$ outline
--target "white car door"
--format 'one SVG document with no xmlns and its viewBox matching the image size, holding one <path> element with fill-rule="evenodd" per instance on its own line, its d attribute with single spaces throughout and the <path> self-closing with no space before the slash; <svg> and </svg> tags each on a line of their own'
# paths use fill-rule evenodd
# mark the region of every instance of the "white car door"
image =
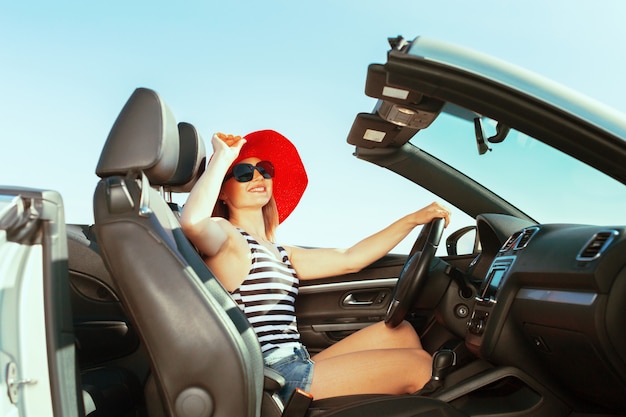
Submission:
<svg viewBox="0 0 626 417">
<path fill-rule="evenodd" d="M 82 415 L 82 400 L 78 394 L 75 367 L 75 350 L 68 293 L 67 248 L 62 199 L 57 192 L 0 187 L 0 368 L 2 372 L 0 382 L 0 416 L 43 417 L 77 416 Z"/>
</svg>

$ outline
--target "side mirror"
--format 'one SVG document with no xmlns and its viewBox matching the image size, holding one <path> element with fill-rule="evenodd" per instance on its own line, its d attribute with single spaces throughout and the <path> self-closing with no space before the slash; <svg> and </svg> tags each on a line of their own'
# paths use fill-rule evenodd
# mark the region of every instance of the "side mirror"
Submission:
<svg viewBox="0 0 626 417">
<path fill-rule="evenodd" d="M 479 252 L 480 248 L 476 226 L 466 226 L 454 232 L 447 237 L 446 242 L 446 248 L 449 256 L 473 254 Z"/>
</svg>

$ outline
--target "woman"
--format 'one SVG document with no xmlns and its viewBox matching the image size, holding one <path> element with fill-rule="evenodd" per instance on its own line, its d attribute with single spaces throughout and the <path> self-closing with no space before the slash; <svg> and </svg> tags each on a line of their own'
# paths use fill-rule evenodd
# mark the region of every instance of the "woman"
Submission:
<svg viewBox="0 0 626 417">
<path fill-rule="evenodd" d="M 310 358 L 306 350 L 300 343 L 294 311 L 294 305 L 299 281 L 333 276 L 358 271 L 385 255 L 416 227 L 442 216 L 448 226 L 450 214 L 445 208 L 436 203 L 403 217 L 386 228 L 347 249 L 307 249 L 294 246 L 279 246 L 274 243 L 274 230 L 297 205 L 307 184 L 307 177 L 297 151 L 290 141 L 275 131 L 266 130 L 252 133 L 243 137 L 217 134 L 212 137 L 213 154 L 205 171 L 189 195 L 182 214 L 181 223 L 185 233 L 203 255 L 206 264 L 238 303 L 250 321 L 259 339 L 265 363 L 283 375 L 288 383 L 280 393 L 285 401 L 296 387 L 309 392 L 317 399 L 333 396 L 372 393 L 399 394 L 416 392 L 430 379 L 432 357 L 422 348 L 419 338 L 410 324 L 404 322 L 395 329 L 389 329 L 382 322 L 372 325 L 357 332 Z"/>
</svg>

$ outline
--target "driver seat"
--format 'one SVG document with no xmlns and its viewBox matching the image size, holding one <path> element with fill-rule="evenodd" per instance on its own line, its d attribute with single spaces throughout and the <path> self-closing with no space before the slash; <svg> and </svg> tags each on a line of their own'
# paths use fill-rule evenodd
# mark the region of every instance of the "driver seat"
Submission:
<svg viewBox="0 0 626 417">
<path fill-rule="evenodd" d="M 131 96 L 117 118 L 104 145 L 96 170 L 100 178 L 94 194 L 95 231 L 104 262 L 117 285 L 119 298 L 146 351 L 151 370 L 147 392 L 153 392 L 156 397 L 147 399 L 149 416 L 208 417 L 229 417 L 240 416 L 285 417 L 283 406 L 271 390 L 263 387 L 281 383 L 280 377 L 266 378 L 260 346 L 252 328 L 238 306 L 209 270 L 182 232 L 177 218 L 162 195 L 165 188 L 183 186 L 186 190 L 198 176 L 180 175 L 183 167 L 196 166 L 197 153 L 181 150 L 180 132 L 195 132 L 195 129 L 180 129 L 171 111 L 155 91 L 139 87 Z M 449 405 L 434 399 L 407 395 L 403 396 L 364 396 L 340 397 L 316 402 L 297 416 L 411 416 L 432 415 L 453 417 L 465 415 Z"/>
</svg>

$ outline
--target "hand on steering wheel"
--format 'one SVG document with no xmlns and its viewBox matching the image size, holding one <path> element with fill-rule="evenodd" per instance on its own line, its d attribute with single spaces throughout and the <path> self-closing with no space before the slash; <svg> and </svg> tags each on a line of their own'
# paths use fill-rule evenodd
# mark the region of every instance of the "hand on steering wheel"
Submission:
<svg viewBox="0 0 626 417">
<path fill-rule="evenodd" d="M 446 221 L 442 218 L 435 218 L 429 223 L 424 225 L 411 250 L 395 287 L 385 319 L 385 323 L 389 328 L 394 328 L 402 322 L 414 304 L 421 290 L 428 275 L 428 271 L 442 236 Z"/>
</svg>

